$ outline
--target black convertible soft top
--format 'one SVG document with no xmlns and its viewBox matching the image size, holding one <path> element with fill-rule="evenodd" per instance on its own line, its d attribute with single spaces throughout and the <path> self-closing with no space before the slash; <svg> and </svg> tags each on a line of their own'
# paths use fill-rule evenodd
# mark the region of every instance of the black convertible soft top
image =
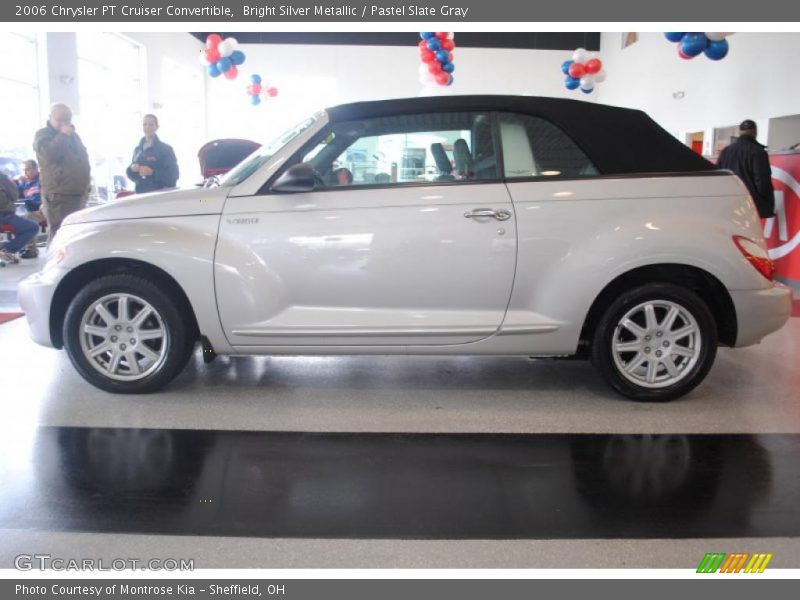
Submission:
<svg viewBox="0 0 800 600">
<path fill-rule="evenodd" d="M 642 173 L 696 172 L 714 171 L 714 165 L 677 140 L 642 111 L 576 100 L 544 97 L 489 95 L 446 96 L 410 98 L 345 104 L 327 109 L 331 121 L 351 121 L 367 118 L 430 112 L 493 111 L 528 114 L 548 120 L 563 130 L 587 155 L 602 174 L 615 175 Z"/>
</svg>

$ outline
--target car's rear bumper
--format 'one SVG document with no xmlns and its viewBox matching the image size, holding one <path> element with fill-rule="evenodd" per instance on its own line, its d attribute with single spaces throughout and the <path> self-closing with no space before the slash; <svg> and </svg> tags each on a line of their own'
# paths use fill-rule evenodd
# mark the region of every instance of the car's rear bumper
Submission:
<svg viewBox="0 0 800 600">
<path fill-rule="evenodd" d="M 50 309 L 57 286 L 66 271 L 59 269 L 51 269 L 47 271 L 35 273 L 22 280 L 18 287 L 18 293 L 19 303 L 27 319 L 31 337 L 36 343 L 46 346 L 53 347 L 50 331 Z"/>
<path fill-rule="evenodd" d="M 792 311 L 793 294 L 791 289 L 779 283 L 774 283 L 771 287 L 760 290 L 734 291 L 730 292 L 737 315 L 737 336 L 735 347 L 747 346 L 757 343 L 765 336 L 781 328 L 786 322 L 790 316 Z"/>
</svg>

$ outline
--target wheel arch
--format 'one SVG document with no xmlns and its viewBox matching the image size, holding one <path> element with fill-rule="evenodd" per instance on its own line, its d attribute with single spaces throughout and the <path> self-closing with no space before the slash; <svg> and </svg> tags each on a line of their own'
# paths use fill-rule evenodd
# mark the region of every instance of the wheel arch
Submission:
<svg viewBox="0 0 800 600">
<path fill-rule="evenodd" d="M 585 355 L 589 349 L 596 328 L 602 316 L 604 308 L 610 304 L 614 299 L 626 290 L 649 283 L 669 283 L 690 289 L 701 297 L 713 315 L 717 326 L 719 343 L 729 346 L 735 345 L 737 334 L 737 320 L 735 308 L 731 296 L 721 281 L 712 274 L 698 267 L 682 264 L 665 263 L 639 267 L 623 273 L 607 284 L 594 300 L 586 316 L 580 333 L 579 354 Z"/>
<path fill-rule="evenodd" d="M 144 261 L 126 258 L 105 258 L 88 262 L 73 269 L 62 279 L 55 292 L 50 306 L 49 325 L 50 335 L 53 346 L 59 349 L 63 347 L 63 325 L 68 306 L 79 291 L 89 281 L 111 274 L 133 274 L 154 282 L 176 301 L 181 314 L 185 315 L 190 332 L 195 339 L 199 339 L 200 333 L 197 319 L 192 305 L 182 287 L 169 273 L 158 267 Z"/>
</svg>

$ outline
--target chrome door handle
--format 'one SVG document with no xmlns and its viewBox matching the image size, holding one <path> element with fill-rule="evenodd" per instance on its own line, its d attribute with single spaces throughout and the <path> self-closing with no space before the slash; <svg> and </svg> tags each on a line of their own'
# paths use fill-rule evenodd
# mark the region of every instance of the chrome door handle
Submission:
<svg viewBox="0 0 800 600">
<path fill-rule="evenodd" d="M 504 221 L 511 218 L 511 212 L 504 209 L 495 210 L 491 209 L 480 208 L 465 212 L 464 215 L 465 218 L 483 218 L 488 217 L 493 218 L 499 221 Z"/>
</svg>

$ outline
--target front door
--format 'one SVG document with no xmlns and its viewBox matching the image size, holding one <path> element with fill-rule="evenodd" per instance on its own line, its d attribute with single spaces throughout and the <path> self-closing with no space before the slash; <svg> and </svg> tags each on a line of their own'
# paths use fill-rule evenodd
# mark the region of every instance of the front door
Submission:
<svg viewBox="0 0 800 600">
<path fill-rule="evenodd" d="M 516 221 L 509 193 L 497 174 L 494 127 L 489 116 L 471 113 L 447 113 L 333 124 L 314 149 L 299 158 L 315 167 L 319 183 L 312 192 L 229 197 L 222 219 L 215 260 L 215 286 L 221 321 L 232 346 L 372 346 L 376 347 L 470 343 L 491 335 L 500 328 L 510 298 L 516 260 Z"/>
</svg>

